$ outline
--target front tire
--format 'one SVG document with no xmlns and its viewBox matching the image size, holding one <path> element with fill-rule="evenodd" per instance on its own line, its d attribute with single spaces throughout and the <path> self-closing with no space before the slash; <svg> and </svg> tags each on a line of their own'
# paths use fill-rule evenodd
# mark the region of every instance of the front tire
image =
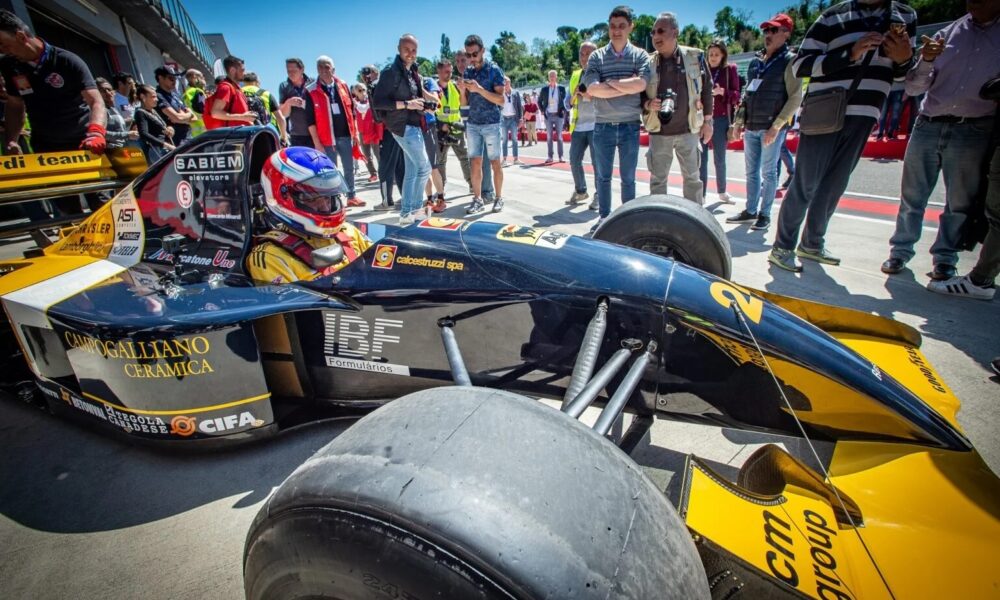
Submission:
<svg viewBox="0 0 1000 600">
<path fill-rule="evenodd" d="M 672 506 L 633 461 L 612 444 L 577 421 L 536 401 L 503 391 L 474 388 L 439 388 L 408 395 L 366 416 L 294 472 L 261 510 L 248 536 L 244 565 L 247 598 L 677 598 L 709 597 L 705 575 L 690 535 Z"/>
<path fill-rule="evenodd" d="M 666 195 L 649 195 L 629 201 L 610 214 L 595 233 L 593 238 L 646 251 L 673 259 L 728 280 L 731 275 L 731 249 L 726 234 L 714 216 L 705 208 L 684 198 Z"/>
</svg>

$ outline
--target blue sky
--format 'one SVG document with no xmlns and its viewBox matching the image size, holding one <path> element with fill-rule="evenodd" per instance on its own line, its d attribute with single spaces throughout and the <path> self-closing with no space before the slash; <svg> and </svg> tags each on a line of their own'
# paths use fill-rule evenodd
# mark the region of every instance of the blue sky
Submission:
<svg viewBox="0 0 1000 600">
<path fill-rule="evenodd" d="M 291 56 L 302 57 L 310 75 L 315 76 L 315 57 L 325 53 L 334 59 L 339 76 L 352 82 L 363 64 L 383 61 L 394 54 L 398 36 L 407 32 L 415 34 L 420 42 L 420 55 L 430 58 L 438 54 L 441 33 L 448 35 L 453 49 L 460 47 L 466 35 L 476 33 L 484 39 L 488 48 L 503 30 L 508 30 L 530 45 L 534 38 L 554 40 L 556 27 L 566 25 L 582 28 L 604 21 L 615 3 L 578 0 L 567 2 L 508 0 L 489 2 L 394 0 L 347 2 L 340 0 L 276 0 L 184 0 L 185 6 L 202 33 L 223 33 L 232 52 L 246 61 L 247 68 L 258 73 L 265 88 L 276 90 L 279 83 L 285 79 L 284 58 Z M 643 1 L 628 4 L 638 13 L 655 14 L 669 9 L 677 14 L 682 27 L 689 23 L 713 29 L 715 13 L 729 3 L 722 0 L 690 1 L 678 4 Z M 750 10 L 757 23 L 796 1 L 792 0 L 748 0 L 732 6 Z"/>
</svg>

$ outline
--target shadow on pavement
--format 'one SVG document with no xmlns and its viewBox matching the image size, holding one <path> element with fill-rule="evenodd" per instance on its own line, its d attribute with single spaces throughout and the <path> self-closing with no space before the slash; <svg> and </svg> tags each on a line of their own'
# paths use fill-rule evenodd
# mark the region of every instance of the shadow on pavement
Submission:
<svg viewBox="0 0 1000 600">
<path fill-rule="evenodd" d="M 771 251 L 771 244 L 765 241 L 766 230 L 750 230 L 750 224 L 745 224 L 726 232 L 727 237 L 729 238 L 733 258 L 737 258 L 751 254 L 767 252 Z"/>
<path fill-rule="evenodd" d="M 4 397 L 0 399 L 0 431 L 5 449 L 0 459 L 0 514 L 28 528 L 55 533 L 78 533 L 115 530 L 165 519 L 225 498 L 243 495 L 234 501 L 233 508 L 249 507 L 265 499 L 293 470 L 348 427 L 353 421 L 326 421 L 291 430 L 276 437 L 232 449 L 193 452 L 141 447 L 103 436 L 98 432 Z"/>
<path fill-rule="evenodd" d="M 804 271 L 797 276 L 769 264 L 770 272 L 775 279 L 765 286 L 768 291 L 853 309 L 895 320 L 900 312 L 917 315 L 926 320 L 917 329 L 925 336 L 951 345 L 988 369 L 992 358 L 1000 352 L 1000 343 L 991 348 L 983 345 L 980 337 L 962 335 L 970 323 L 977 323 L 1000 334 L 1000 321 L 997 317 L 997 303 L 942 296 L 926 290 L 923 274 L 918 282 L 916 273 L 908 268 L 898 275 L 886 276 L 884 286 L 891 298 L 886 299 L 860 294 L 853 294 L 833 277 L 839 267 L 831 267 L 803 260 Z"/>
</svg>

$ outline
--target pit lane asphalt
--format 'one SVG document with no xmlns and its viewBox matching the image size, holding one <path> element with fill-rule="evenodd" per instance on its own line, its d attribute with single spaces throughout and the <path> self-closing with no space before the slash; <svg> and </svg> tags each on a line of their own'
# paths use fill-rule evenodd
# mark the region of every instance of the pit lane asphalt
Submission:
<svg viewBox="0 0 1000 600">
<path fill-rule="evenodd" d="M 137 447 L 6 399 L 0 399 L 0 598 L 242 598 L 242 551 L 247 528 L 265 498 L 288 474 L 349 425 L 342 422 L 314 423 L 253 446 L 205 453 L 173 452 Z M 765 258 L 774 234 L 724 224 L 734 251 L 733 280 L 753 287 L 872 312 L 916 327 L 924 336 L 923 352 L 963 404 L 958 420 L 993 470 L 1000 473 L 1000 440 L 996 435 L 1000 387 L 988 370 L 988 361 L 1000 352 L 1000 302 L 968 301 L 937 296 L 923 289 L 934 228 L 929 222 L 909 270 L 890 279 L 877 270 L 885 256 L 895 211 L 842 210 L 833 218 L 828 238 L 828 249 L 844 258 L 839 268 L 809 263 L 801 276 L 770 268 Z M 475 218 L 545 227 L 569 233 L 585 234 L 596 215 L 585 206 L 566 207 L 572 180 L 566 165 L 534 166 L 544 159 L 544 145 L 520 150 L 531 166 L 505 168 L 505 211 Z M 675 476 L 686 453 L 693 452 L 715 462 L 720 471 L 737 468 L 764 439 L 755 434 L 659 421 L 637 452 L 651 477 L 674 498 L 680 480 Z M 862 160 L 848 188 L 858 198 L 894 207 L 902 165 Z M 462 217 L 469 198 L 454 158 L 450 159 L 448 196 L 455 199 L 444 216 Z M 741 183 L 743 154 L 729 153 L 728 167 L 734 191 Z M 351 208 L 352 218 L 395 223 L 395 216 Z M 711 193 L 707 205 L 721 220 L 744 206 L 717 205 Z M 25 244 L 0 244 L 0 257 L 17 257 Z M 376 186 L 359 185 L 361 197 L 373 205 L 379 195 Z M 963 253 L 959 270 L 968 271 L 976 257 Z M 649 190 L 640 169 L 639 196 Z M 671 192 L 679 194 L 679 174 L 671 179 Z M 931 202 L 944 202 L 940 188 Z M 802 442 L 784 440 L 789 450 Z"/>
</svg>

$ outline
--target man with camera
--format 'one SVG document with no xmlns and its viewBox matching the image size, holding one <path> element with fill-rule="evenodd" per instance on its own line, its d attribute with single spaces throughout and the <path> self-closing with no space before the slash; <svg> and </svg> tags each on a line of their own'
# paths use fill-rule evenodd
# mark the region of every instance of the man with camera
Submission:
<svg viewBox="0 0 1000 600">
<path fill-rule="evenodd" d="M 435 115 L 438 123 L 438 134 L 439 144 L 437 160 L 437 167 L 442 179 L 442 185 L 446 185 L 446 167 L 449 148 L 453 150 L 460 163 L 463 175 L 470 188 L 472 187 L 468 155 L 465 137 L 465 126 L 461 117 L 462 94 L 459 88 L 452 79 L 453 71 L 452 63 L 447 60 L 440 60 L 436 67 L 438 77 L 437 82 L 441 90 L 441 103 Z"/>
<path fill-rule="evenodd" d="M 573 72 L 570 79 L 570 89 L 572 90 L 570 124 L 569 130 L 571 135 L 570 164 L 574 182 L 574 192 L 566 204 L 574 205 L 588 198 L 587 186 L 584 174 L 583 161 L 584 152 L 590 149 L 591 163 L 594 165 L 593 136 L 596 114 L 593 101 L 581 79 L 583 73 L 586 69 L 590 56 L 598 47 L 593 42 L 587 41 L 581 44 L 579 51 L 579 61 L 581 68 Z M 597 211 L 598 203 L 595 190 L 595 197 L 589 208 Z"/>
<path fill-rule="evenodd" d="M 674 13 L 662 12 L 653 25 L 652 40 L 656 52 L 650 55 L 650 79 L 643 94 L 644 122 L 650 137 L 647 161 L 650 172 L 650 188 L 652 194 L 666 194 L 670 169 L 675 152 L 681 168 L 684 198 L 703 205 L 703 187 L 700 177 L 701 143 L 711 140 L 713 129 L 712 121 L 713 103 L 711 75 L 701 50 L 682 46 L 677 43 L 679 27 Z"/>
<path fill-rule="evenodd" d="M 916 11 L 896 0 L 850 0 L 828 7 L 808 31 L 793 62 L 795 75 L 810 78 L 810 85 L 802 103 L 796 172 L 779 211 L 775 244 L 767 260 L 778 267 L 795 273 L 802 270 L 797 257 L 831 265 L 840 265 L 840 259 L 829 253 L 823 244 L 827 227 L 877 121 L 892 81 L 904 77 L 913 62 L 912 38 L 916 33 Z M 795 243 L 804 220 L 804 227 L 797 248 Z M 833 104 L 840 108 L 831 110 Z"/>
<path fill-rule="evenodd" d="M 404 34 L 398 41 L 398 54 L 394 61 L 381 72 L 373 94 L 372 107 L 383 112 L 383 122 L 401 148 L 405 163 L 399 224 L 408 225 L 425 216 L 427 212 L 423 209 L 422 192 L 432 169 L 427 155 L 423 132 L 424 122 L 425 100 L 433 101 L 435 109 L 437 98 L 424 91 L 423 84 L 416 65 L 418 42 L 413 34 Z"/>
<path fill-rule="evenodd" d="M 788 40 L 794 27 L 793 19 L 782 13 L 761 24 L 765 39 L 764 56 L 756 58 L 750 63 L 747 74 L 748 83 L 741 105 L 737 111 L 731 134 L 733 140 L 743 137 L 746 169 L 747 191 L 746 208 L 738 214 L 726 219 L 726 223 L 752 223 L 751 230 L 766 230 L 770 224 L 770 214 L 778 183 L 778 163 L 790 122 L 801 102 L 802 83 L 792 69 L 793 54 L 788 47 Z"/>
<path fill-rule="evenodd" d="M 502 191 L 503 177 L 500 153 L 501 108 L 503 104 L 504 75 L 500 67 L 485 58 L 485 49 L 481 38 L 477 35 L 468 35 L 463 46 L 471 64 L 465 71 L 460 87 L 466 94 L 469 104 L 469 116 L 467 128 L 471 173 L 474 198 L 467 210 L 468 215 L 484 211 L 482 196 L 483 164 L 484 157 L 488 160 L 492 169 L 495 194 L 492 210 L 498 213 L 503 207 Z"/>
</svg>

